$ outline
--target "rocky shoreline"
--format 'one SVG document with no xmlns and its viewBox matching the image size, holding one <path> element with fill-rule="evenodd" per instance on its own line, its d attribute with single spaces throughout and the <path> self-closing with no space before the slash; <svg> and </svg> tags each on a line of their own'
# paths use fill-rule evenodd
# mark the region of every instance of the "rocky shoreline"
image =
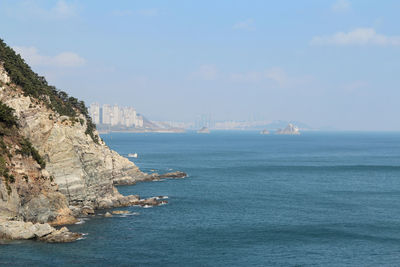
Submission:
<svg viewBox="0 0 400 267">
<path fill-rule="evenodd" d="M 7 240 L 27 240 L 29 239 L 38 240 L 51 243 L 59 243 L 72 242 L 83 236 L 79 233 L 70 232 L 67 227 L 62 227 L 61 229 L 57 229 L 51 226 L 47 223 L 37 223 L 18 221 L 0 221 L 0 239 Z"/>
<path fill-rule="evenodd" d="M 167 196 L 160 196 L 143 199 L 136 195 L 132 195 L 124 196 L 117 192 L 111 197 L 100 200 L 98 206 L 94 208 L 90 206 L 84 206 L 80 209 L 71 207 L 73 219 L 59 223 L 35 223 L 9 219 L 7 220 L 0 218 L 0 239 L 5 240 L 26 240 L 31 239 L 51 243 L 61 243 L 72 242 L 82 238 L 83 234 L 79 233 L 71 232 L 68 228 L 62 225 L 74 224 L 78 221 L 75 217 L 94 215 L 96 210 L 108 209 L 113 208 L 132 206 L 137 206 L 146 207 L 163 205 L 168 203 Z M 178 171 L 164 174 L 154 174 L 148 175 L 147 181 L 154 181 L 166 178 L 173 179 L 181 179 L 187 177 L 187 174 L 183 172 Z M 130 213 L 126 211 L 113 211 L 111 215 L 108 211 L 104 217 L 112 217 L 112 214 L 116 215 Z M 63 226 L 59 229 L 55 228 L 54 226 Z"/>
<path fill-rule="evenodd" d="M 180 171 L 177 171 L 168 173 L 160 174 L 156 173 L 148 174 L 144 174 L 140 176 L 139 180 L 138 177 L 133 177 L 127 176 L 113 179 L 113 183 L 115 185 L 132 185 L 138 183 L 136 182 L 153 181 L 158 181 L 162 179 L 180 179 L 188 177 L 186 176 L 188 175 L 184 172 Z"/>
</svg>

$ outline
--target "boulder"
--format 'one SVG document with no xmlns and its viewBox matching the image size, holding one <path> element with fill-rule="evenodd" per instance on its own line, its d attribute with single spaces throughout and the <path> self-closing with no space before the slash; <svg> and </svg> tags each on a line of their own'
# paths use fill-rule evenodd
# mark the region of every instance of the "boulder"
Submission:
<svg viewBox="0 0 400 267">
<path fill-rule="evenodd" d="M 14 221 L 0 221 L 0 238 L 4 239 L 15 240 L 34 239 L 38 239 L 47 242 L 69 242 L 74 241 L 83 235 L 77 233 L 72 233 L 65 227 L 58 230 L 46 223 L 43 224 L 39 223 L 33 224 L 32 222 Z"/>
<path fill-rule="evenodd" d="M 112 214 L 118 215 L 125 214 L 129 214 L 130 212 L 126 210 L 116 210 L 112 211 Z"/>
<path fill-rule="evenodd" d="M 39 240 L 50 243 L 63 243 L 76 241 L 77 239 L 82 237 L 82 234 L 78 233 L 70 232 L 68 228 L 64 227 L 60 228 L 62 229 L 56 230 L 54 231 L 49 234 L 39 238 Z"/>
<path fill-rule="evenodd" d="M 175 171 L 175 172 L 166 173 L 158 175 L 156 176 L 159 178 L 183 178 L 187 177 L 187 173 L 179 171 Z"/>
</svg>

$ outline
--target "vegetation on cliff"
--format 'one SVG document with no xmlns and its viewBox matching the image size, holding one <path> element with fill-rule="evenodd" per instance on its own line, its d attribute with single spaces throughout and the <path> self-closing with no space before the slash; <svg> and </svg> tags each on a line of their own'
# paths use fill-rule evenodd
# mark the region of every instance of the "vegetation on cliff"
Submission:
<svg viewBox="0 0 400 267">
<path fill-rule="evenodd" d="M 18 126 L 17 119 L 14 114 L 14 109 L 13 109 L 0 101 L 0 176 L 8 178 L 6 174 L 8 173 L 7 168 L 3 167 L 5 163 L 4 156 L 11 158 L 11 154 L 8 147 L 4 141 L 5 138 L 10 141 L 11 141 L 20 147 L 16 152 L 17 153 L 27 157 L 32 156 L 35 161 L 39 164 L 42 169 L 45 168 L 45 163 L 44 159 L 40 156 L 39 152 L 34 148 L 29 140 L 25 138 L 21 137 L 18 131 Z"/>
<path fill-rule="evenodd" d="M 0 101 L 0 122 L 4 124 L 7 127 L 17 126 L 17 119 L 14 115 L 14 110 L 6 105 Z"/>
<path fill-rule="evenodd" d="M 20 143 L 21 149 L 17 150 L 17 153 L 22 155 L 25 156 L 32 156 L 35 161 L 39 164 L 42 169 L 44 169 L 46 165 L 45 161 L 44 160 L 40 155 L 38 151 L 34 148 L 29 140 L 25 138 L 20 139 Z"/>
<path fill-rule="evenodd" d="M 44 77 L 35 73 L 20 55 L 16 54 L 13 49 L 6 45 L 4 41 L 0 38 L 0 62 L 3 62 L 5 69 L 10 77 L 12 82 L 21 87 L 25 95 L 43 101 L 47 106 L 61 115 L 73 117 L 78 116 L 77 111 L 78 112 L 84 115 L 87 121 L 87 126 L 86 133 L 92 138 L 94 142 L 98 143 L 98 137 L 93 133 L 96 128 L 90 117 L 84 102 L 68 95 L 66 92 L 59 90 L 54 86 L 49 85 Z"/>
</svg>

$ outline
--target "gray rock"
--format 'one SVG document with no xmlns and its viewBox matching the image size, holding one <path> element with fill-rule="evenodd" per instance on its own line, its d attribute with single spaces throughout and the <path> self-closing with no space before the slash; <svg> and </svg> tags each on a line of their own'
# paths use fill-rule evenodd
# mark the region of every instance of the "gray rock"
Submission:
<svg viewBox="0 0 400 267">
<path fill-rule="evenodd" d="M 49 235 L 55 233 L 57 230 L 46 223 L 42 224 L 38 223 L 34 224 L 32 222 L 14 221 L 0 221 L 0 237 L 3 239 L 17 240 L 21 239 L 25 239 L 44 238 Z"/>
<path fill-rule="evenodd" d="M 183 178 L 187 177 L 187 174 L 184 172 L 178 171 L 174 171 L 176 172 L 172 172 L 158 175 L 158 178 Z"/>
<path fill-rule="evenodd" d="M 288 126 L 286 128 L 282 129 L 278 129 L 275 134 L 282 135 L 299 135 L 300 133 L 299 128 L 296 126 L 292 124 L 288 124 Z"/>
<path fill-rule="evenodd" d="M 111 212 L 113 213 L 112 214 L 118 215 L 125 214 L 130 214 L 130 212 L 126 210 L 115 210 Z"/>
<path fill-rule="evenodd" d="M 82 237 L 82 234 L 71 232 L 70 232 L 68 228 L 64 227 L 63 226 L 60 230 L 56 230 L 49 234 L 40 238 L 39 240 L 50 243 L 63 243 L 76 241 L 78 239 Z"/>
</svg>

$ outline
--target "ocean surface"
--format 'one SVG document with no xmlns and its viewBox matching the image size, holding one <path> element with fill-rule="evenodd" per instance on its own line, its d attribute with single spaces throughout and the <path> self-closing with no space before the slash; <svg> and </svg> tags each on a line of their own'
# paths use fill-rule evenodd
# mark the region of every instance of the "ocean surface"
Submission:
<svg viewBox="0 0 400 267">
<path fill-rule="evenodd" d="M 168 172 L 175 170 L 185 171 L 190 175 L 188 179 L 141 183 L 136 185 L 118 187 L 122 194 L 138 194 L 144 197 L 167 195 L 169 204 L 151 208 L 129 207 L 123 209 L 131 211 L 134 215 L 105 218 L 99 214 L 80 224 L 70 226 L 71 230 L 86 233 L 85 239 L 70 244 L 48 244 L 31 241 L 17 241 L 0 245 L 0 266 L 32 265 L 51 266 L 108 266 L 112 265 L 129 266 L 346 266 L 400 266 L 400 133 L 305 133 L 299 136 L 260 135 L 256 132 L 213 132 L 209 134 L 146 134 L 114 133 L 101 136 L 110 147 L 125 156 L 129 153 L 138 153 L 139 157 L 133 160 L 144 171 Z"/>
</svg>

